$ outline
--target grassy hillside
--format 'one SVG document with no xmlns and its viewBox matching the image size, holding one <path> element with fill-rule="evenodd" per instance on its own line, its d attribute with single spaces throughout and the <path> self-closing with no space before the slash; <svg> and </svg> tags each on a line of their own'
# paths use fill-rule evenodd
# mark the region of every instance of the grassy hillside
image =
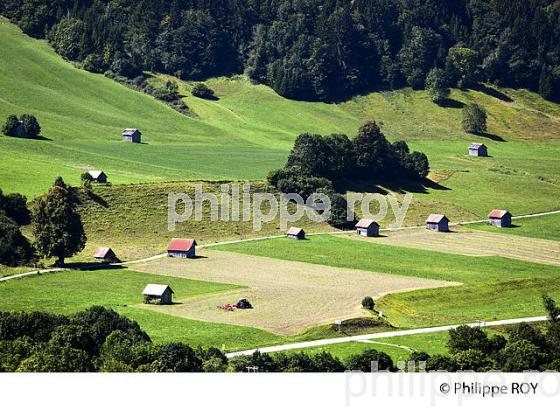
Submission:
<svg viewBox="0 0 560 410">
<path fill-rule="evenodd" d="M 77 69 L 57 56 L 44 41 L 30 39 L 5 20 L 0 20 L 0 47 L 5 57 L 0 62 L 0 119 L 11 113 L 31 112 L 37 115 L 43 127 L 44 141 L 0 137 L 0 151 L 5 159 L 0 172 L 0 186 L 6 191 L 20 191 L 32 197 L 44 191 L 57 174 L 76 184 L 84 168 L 103 168 L 113 183 L 180 180 L 197 178 L 212 179 L 258 179 L 284 162 L 295 135 L 305 131 L 321 133 L 344 132 L 353 135 L 364 120 L 375 119 L 383 123 L 383 129 L 390 139 L 407 139 L 412 147 L 427 153 L 444 189 L 408 187 L 410 191 L 421 193 L 432 201 L 463 206 L 465 213 L 485 214 L 488 207 L 507 206 L 517 213 L 547 209 L 557 206 L 560 144 L 560 107 L 526 91 L 483 89 L 476 91 L 453 90 L 451 103 L 444 107 L 433 104 L 425 92 L 406 90 L 369 94 L 338 105 L 285 100 L 266 86 L 252 84 L 242 77 L 212 79 L 207 82 L 220 99 L 210 101 L 193 97 L 189 92 L 191 84 L 179 82 L 180 89 L 194 114 L 191 118 L 178 113 L 147 95 L 133 91 L 106 78 Z M 474 100 L 489 110 L 489 136 L 477 137 L 465 134 L 460 127 L 461 105 Z M 466 147 L 470 141 L 482 141 L 488 144 L 492 158 L 474 160 L 465 156 Z M 138 127 L 143 131 L 145 144 L 137 145 L 121 142 L 120 133 L 123 127 Z M 153 81 L 176 80 L 161 75 Z M 496 190 L 502 193 L 496 201 Z"/>
</svg>

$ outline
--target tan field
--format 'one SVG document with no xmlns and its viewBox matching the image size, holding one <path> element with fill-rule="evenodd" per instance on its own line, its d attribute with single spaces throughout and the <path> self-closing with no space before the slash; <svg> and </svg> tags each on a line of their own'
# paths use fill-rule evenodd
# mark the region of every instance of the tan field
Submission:
<svg viewBox="0 0 560 410">
<path fill-rule="evenodd" d="M 450 253 L 471 256 L 500 256 L 527 261 L 556 265 L 560 265 L 560 242 L 512 235 L 472 230 L 465 227 L 451 226 L 452 232 L 442 233 L 420 228 L 416 229 L 388 232 L 382 232 L 383 237 L 373 238 L 365 238 L 355 235 L 348 235 L 352 239 L 372 241 L 379 243 L 446 253 Z"/>
<path fill-rule="evenodd" d="M 311 326 L 364 315 L 360 305 L 361 299 L 368 294 L 375 298 L 390 293 L 425 288 L 458 285 L 460 283 L 414 278 L 295 262 L 206 249 L 200 251 L 200 258 L 185 260 L 167 258 L 135 266 L 136 270 L 192 279 L 241 285 L 246 289 L 188 299 L 188 295 L 175 295 L 175 301 L 180 303 L 170 306 L 145 306 L 148 308 L 191 319 L 254 327 L 285 335 L 295 334 Z M 228 303 L 234 303 L 241 297 L 249 298 L 255 309 L 227 312 L 216 307 Z"/>
</svg>

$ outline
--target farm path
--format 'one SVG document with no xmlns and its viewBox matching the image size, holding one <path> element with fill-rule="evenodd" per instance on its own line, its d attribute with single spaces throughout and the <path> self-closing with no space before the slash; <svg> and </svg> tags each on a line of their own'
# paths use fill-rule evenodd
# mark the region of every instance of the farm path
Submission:
<svg viewBox="0 0 560 410">
<path fill-rule="evenodd" d="M 273 346 L 228 353 L 225 355 L 229 358 L 237 356 L 251 355 L 256 351 L 263 353 L 270 353 L 296 349 L 310 348 L 350 342 L 363 342 L 368 340 L 420 334 L 432 333 L 450 330 L 462 325 L 460 324 L 443 326 L 384 332 L 372 334 L 360 335 L 310 341 Z M 486 322 L 480 322 L 463 324 L 472 327 L 479 327 L 500 326 L 526 322 L 538 322 L 548 320 L 545 316 L 534 317 L 518 318 Z"/>
<path fill-rule="evenodd" d="M 0 282 L 11 280 L 44 273 L 70 270 L 67 268 L 48 268 L 50 269 L 36 270 L 4 277 L 0 278 Z M 198 248 L 206 248 L 228 244 L 241 243 L 283 237 L 285 235 L 276 235 L 272 236 L 243 239 L 232 241 L 219 242 L 205 245 L 199 245 Z M 128 261 L 108 264 L 111 266 L 125 266 L 147 262 L 165 257 L 167 253 L 162 253 L 151 257 Z M 560 214 L 560 210 L 554 210 L 552 211 L 548 211 L 536 213 L 515 216 L 511 219 L 522 219 L 549 215 Z M 422 228 L 425 226 L 423 225 L 415 225 L 413 226 L 409 226 L 394 228 L 383 228 L 379 231 L 397 231 Z M 480 223 L 486 222 L 486 218 L 482 220 L 478 220 L 450 223 L 449 226 L 457 226 Z M 325 232 L 309 234 L 306 236 L 344 234 L 349 233 L 346 231 L 334 231 L 330 232 Z M 81 267 L 87 267 L 86 263 Z M 78 270 L 81 266 L 76 266 Z M 101 263 L 98 267 L 102 267 Z"/>
</svg>

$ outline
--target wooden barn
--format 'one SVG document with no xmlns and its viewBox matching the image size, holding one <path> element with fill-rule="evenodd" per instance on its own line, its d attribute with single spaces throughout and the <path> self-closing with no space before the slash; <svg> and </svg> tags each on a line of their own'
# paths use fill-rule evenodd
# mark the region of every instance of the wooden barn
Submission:
<svg viewBox="0 0 560 410">
<path fill-rule="evenodd" d="M 294 227 L 290 227 L 288 231 L 287 232 L 287 237 L 292 239 L 301 240 L 305 239 L 305 231 L 301 228 Z"/>
<path fill-rule="evenodd" d="M 480 143 L 471 143 L 469 147 L 469 155 L 471 156 L 486 157 L 488 156 L 488 152 L 487 148 L 484 144 Z"/>
<path fill-rule="evenodd" d="M 448 224 L 449 222 L 448 218 L 444 215 L 440 214 L 431 214 L 426 221 L 426 225 L 427 229 L 428 229 L 440 232 L 448 232 L 449 230 Z"/>
<path fill-rule="evenodd" d="M 506 210 L 492 210 L 488 216 L 490 224 L 502 228 L 507 227 L 511 227 L 512 223 L 512 216 L 510 212 Z"/>
<path fill-rule="evenodd" d="M 117 261 L 118 259 L 116 255 L 112 249 L 108 247 L 100 247 L 95 251 L 94 256 L 93 256 L 95 260 L 102 262 L 110 262 Z"/>
<path fill-rule="evenodd" d="M 141 141 L 141 136 L 142 134 L 138 129 L 126 128 L 122 133 L 123 140 L 129 142 L 136 143 L 140 143 Z"/>
<path fill-rule="evenodd" d="M 88 171 L 88 173 L 91 177 L 92 178 L 92 182 L 99 183 L 106 183 L 107 181 L 107 176 L 103 171 L 97 170 L 93 170 L 95 171 Z"/>
<path fill-rule="evenodd" d="M 196 241 L 193 239 L 173 238 L 170 242 L 168 246 L 167 251 L 169 257 L 188 258 L 194 258 L 196 255 Z"/>
<path fill-rule="evenodd" d="M 172 304 L 172 296 L 174 292 L 169 285 L 147 284 L 142 293 L 145 298 L 145 303 L 166 304 Z"/>
<path fill-rule="evenodd" d="M 357 234 L 362 236 L 371 237 L 379 236 L 379 227 L 378 223 L 372 220 L 368 219 L 360 219 L 355 226 Z"/>
</svg>

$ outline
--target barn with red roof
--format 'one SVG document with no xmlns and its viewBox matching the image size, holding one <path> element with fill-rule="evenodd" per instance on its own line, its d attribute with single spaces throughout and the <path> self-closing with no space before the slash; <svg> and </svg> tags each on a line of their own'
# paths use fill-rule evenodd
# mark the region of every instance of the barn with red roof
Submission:
<svg viewBox="0 0 560 410">
<path fill-rule="evenodd" d="M 167 251 L 169 257 L 188 258 L 195 258 L 195 251 L 197 243 L 194 239 L 174 238 L 170 242 L 168 246 Z"/>
<path fill-rule="evenodd" d="M 374 237 L 379 235 L 379 226 L 377 222 L 373 220 L 367 219 L 360 219 L 355 226 L 357 234 L 363 236 L 370 237 Z"/>
<path fill-rule="evenodd" d="M 302 228 L 294 227 L 290 227 L 287 232 L 287 236 L 288 238 L 300 240 L 305 239 L 305 232 Z"/>
<path fill-rule="evenodd" d="M 511 227 L 512 223 L 512 216 L 510 212 L 506 210 L 498 210 L 494 209 L 496 210 L 492 210 L 488 216 L 490 224 L 500 228 L 507 227 Z"/>
</svg>

